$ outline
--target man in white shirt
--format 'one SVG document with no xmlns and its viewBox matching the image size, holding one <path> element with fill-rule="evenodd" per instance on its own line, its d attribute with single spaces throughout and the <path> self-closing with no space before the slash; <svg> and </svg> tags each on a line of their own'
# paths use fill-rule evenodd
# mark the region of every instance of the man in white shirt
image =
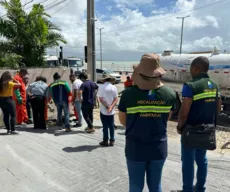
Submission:
<svg viewBox="0 0 230 192">
<path fill-rule="evenodd" d="M 100 116 L 103 127 L 103 141 L 99 143 L 102 146 L 114 146 L 115 139 L 114 134 L 114 120 L 115 110 L 115 106 L 118 101 L 118 94 L 117 89 L 111 82 L 113 81 L 113 77 L 112 77 L 108 75 L 104 75 L 103 80 L 104 84 L 99 88 L 98 95 L 100 103 Z M 110 132 L 110 144 L 108 141 L 109 139 L 108 128 Z"/>
<path fill-rule="evenodd" d="M 79 78 L 78 80 L 74 74 L 72 74 L 69 76 L 71 83 L 72 81 L 72 101 L 75 108 L 77 112 L 78 116 L 78 123 L 73 127 L 81 127 L 82 125 L 82 121 L 81 104 L 81 98 L 78 98 L 78 93 L 80 89 L 82 82 Z"/>
</svg>

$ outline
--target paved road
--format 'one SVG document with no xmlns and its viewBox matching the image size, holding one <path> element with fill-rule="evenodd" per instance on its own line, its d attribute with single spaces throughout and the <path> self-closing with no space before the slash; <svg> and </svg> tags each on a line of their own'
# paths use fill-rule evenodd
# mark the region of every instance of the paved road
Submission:
<svg viewBox="0 0 230 192">
<path fill-rule="evenodd" d="M 99 147 L 98 144 L 102 137 L 101 130 L 101 125 L 99 121 L 95 119 L 95 124 L 98 128 L 95 134 L 85 134 L 84 127 L 76 129 L 71 133 L 65 133 L 55 128 L 51 128 L 44 132 L 40 131 L 35 131 L 30 128 L 21 128 L 22 135 L 18 136 L 10 136 L 4 135 L 5 130 L 0 130 L 0 189 L 1 192 L 91 192 L 128 192 L 128 180 L 124 152 L 124 130 L 120 128 L 116 132 L 116 146 L 107 148 Z M 219 153 L 211 152 L 209 155 L 209 164 L 208 191 L 213 192 L 219 191 L 224 192 L 230 191 L 230 157 L 227 152 L 225 155 Z M 181 174 L 180 151 L 180 143 L 169 137 L 169 156 L 165 165 L 162 184 L 164 192 L 181 188 Z M 145 192 L 149 191 L 145 188 Z"/>
</svg>

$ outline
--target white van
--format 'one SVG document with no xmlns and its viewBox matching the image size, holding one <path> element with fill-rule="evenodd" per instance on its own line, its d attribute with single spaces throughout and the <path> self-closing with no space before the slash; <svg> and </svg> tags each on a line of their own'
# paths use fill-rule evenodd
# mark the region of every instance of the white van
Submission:
<svg viewBox="0 0 230 192">
<path fill-rule="evenodd" d="M 116 73 L 113 71 L 106 68 L 102 68 L 104 69 L 96 69 L 97 81 L 97 82 L 101 82 L 100 81 L 103 77 L 104 74 L 108 74 L 113 77 L 115 78 L 115 82 L 118 83 L 122 82 L 121 81 L 121 76 L 117 73 Z"/>
</svg>

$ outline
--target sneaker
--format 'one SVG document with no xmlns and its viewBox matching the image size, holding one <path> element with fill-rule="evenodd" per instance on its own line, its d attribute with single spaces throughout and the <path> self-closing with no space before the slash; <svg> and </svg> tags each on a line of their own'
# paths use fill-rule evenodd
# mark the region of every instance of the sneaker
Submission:
<svg viewBox="0 0 230 192">
<path fill-rule="evenodd" d="M 109 145 L 108 141 L 103 141 L 99 143 L 99 145 L 104 146 L 109 146 Z"/>
<path fill-rule="evenodd" d="M 16 135 L 21 135 L 21 132 L 15 131 L 11 131 L 11 134 Z"/>
<path fill-rule="evenodd" d="M 7 130 L 7 135 L 10 135 L 11 133 L 11 131 L 9 130 Z"/>
<path fill-rule="evenodd" d="M 76 127 L 81 127 L 82 125 L 82 123 L 77 123 L 73 126 Z"/>
<path fill-rule="evenodd" d="M 109 145 L 113 147 L 115 142 L 116 141 L 110 141 L 110 144 Z"/>
<path fill-rule="evenodd" d="M 91 133 L 95 132 L 95 129 L 94 128 L 90 128 L 86 130 L 87 133 Z"/>
</svg>

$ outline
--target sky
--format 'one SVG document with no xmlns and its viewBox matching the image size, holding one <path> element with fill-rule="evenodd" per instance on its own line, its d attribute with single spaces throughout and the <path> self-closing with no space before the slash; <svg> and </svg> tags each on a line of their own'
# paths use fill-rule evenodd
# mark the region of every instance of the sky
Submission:
<svg viewBox="0 0 230 192">
<path fill-rule="evenodd" d="M 95 0 L 96 36 L 95 35 L 96 45 L 96 59 L 100 60 L 100 37 L 98 28 L 103 28 L 102 33 L 102 40 L 103 60 L 126 60 L 135 61 L 140 59 L 143 54 L 148 52 L 163 53 L 164 50 L 172 50 L 178 53 L 180 48 L 181 28 L 182 20 L 176 17 L 191 16 L 186 18 L 184 23 L 183 52 L 206 51 L 211 50 L 215 47 L 222 51 L 226 50 L 230 53 L 230 23 L 228 17 L 230 13 L 228 10 L 230 5 L 230 0 L 137 0 Z M 42 2 L 50 16 L 52 21 L 62 29 L 62 33 L 68 43 L 63 46 L 64 56 L 69 56 L 84 57 L 84 47 L 87 41 L 86 37 L 87 35 L 86 30 L 87 0 L 33 0 L 33 4 Z M 59 49 L 55 47 L 48 50 L 48 53 L 55 55 Z M 29 11 L 32 3 L 25 5 L 25 9 Z M 0 7 L 0 16 L 5 13 L 2 7 Z M 22 0 L 23 4 L 27 3 L 31 0 Z"/>
</svg>

